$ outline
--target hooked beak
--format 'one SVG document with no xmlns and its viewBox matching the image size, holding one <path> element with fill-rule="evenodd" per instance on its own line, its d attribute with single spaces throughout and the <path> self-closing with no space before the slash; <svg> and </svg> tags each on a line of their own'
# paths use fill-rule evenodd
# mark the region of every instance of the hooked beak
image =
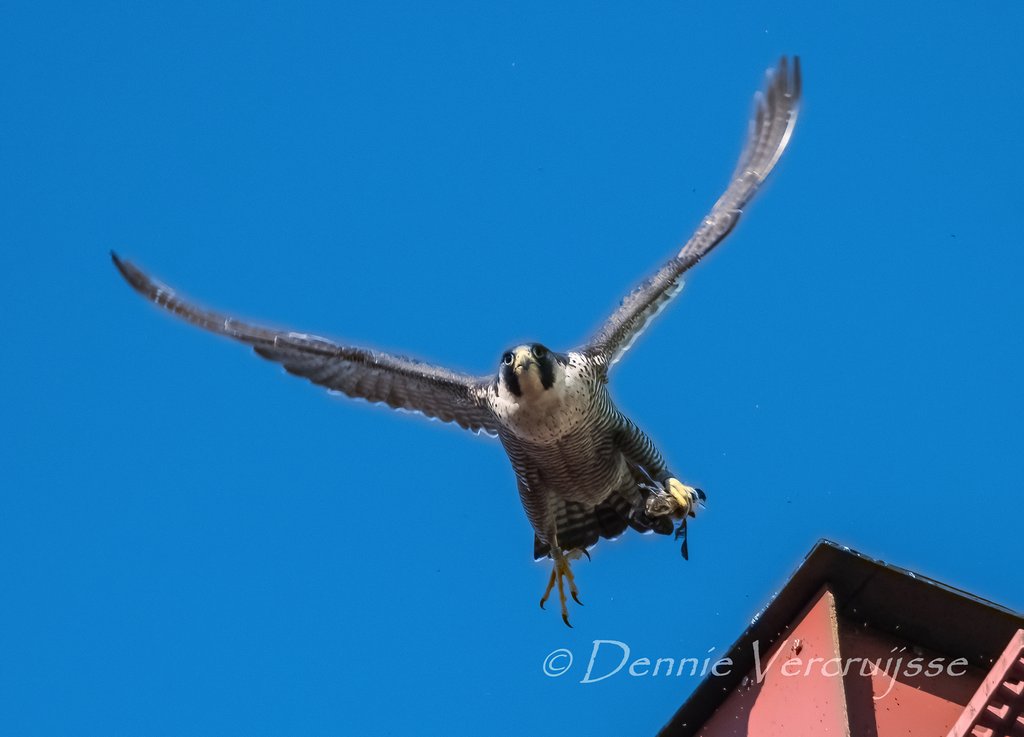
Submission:
<svg viewBox="0 0 1024 737">
<path fill-rule="evenodd" d="M 528 354 L 516 355 L 513 365 L 513 372 L 518 376 L 529 371 L 530 368 L 537 365 L 537 362 Z"/>
</svg>

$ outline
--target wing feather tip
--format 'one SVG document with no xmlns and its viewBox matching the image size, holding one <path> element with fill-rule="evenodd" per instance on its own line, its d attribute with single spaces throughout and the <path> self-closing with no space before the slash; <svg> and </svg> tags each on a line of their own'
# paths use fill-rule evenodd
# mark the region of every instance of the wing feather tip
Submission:
<svg viewBox="0 0 1024 737">
<path fill-rule="evenodd" d="M 130 264 L 122 260 L 116 252 L 112 248 L 109 252 L 111 260 L 115 267 L 124 278 L 131 283 L 129 268 Z"/>
<path fill-rule="evenodd" d="M 131 263 L 120 258 L 116 252 L 111 249 L 110 254 L 112 262 L 126 282 L 135 290 L 140 293 L 145 294 L 152 286 L 152 281 L 140 270 Z"/>
</svg>

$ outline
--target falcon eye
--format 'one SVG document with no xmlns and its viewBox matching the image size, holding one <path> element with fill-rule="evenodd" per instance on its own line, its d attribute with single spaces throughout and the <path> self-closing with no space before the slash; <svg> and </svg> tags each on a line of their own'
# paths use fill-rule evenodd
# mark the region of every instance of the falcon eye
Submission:
<svg viewBox="0 0 1024 737">
<path fill-rule="evenodd" d="M 532 347 L 532 354 L 536 359 L 540 359 L 544 358 L 547 353 L 547 349 L 540 345 L 536 345 Z"/>
<path fill-rule="evenodd" d="M 502 356 L 502 361 L 505 365 L 509 365 L 509 366 L 513 364 L 514 358 L 513 353 L 507 352 Z"/>
</svg>

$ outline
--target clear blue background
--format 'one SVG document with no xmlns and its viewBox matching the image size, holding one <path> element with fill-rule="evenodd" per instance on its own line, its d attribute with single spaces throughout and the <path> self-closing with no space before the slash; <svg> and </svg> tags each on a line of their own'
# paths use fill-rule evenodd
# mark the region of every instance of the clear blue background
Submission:
<svg viewBox="0 0 1024 737">
<path fill-rule="evenodd" d="M 173 4 L 5 4 L 0 14 L 0 258 L 3 349 L 0 539 L 0 732 L 7 734 L 274 735 L 449 733 L 548 734 L 653 734 L 697 681 L 618 676 L 590 686 L 577 683 L 594 638 L 626 641 L 634 657 L 695 656 L 728 646 L 822 535 L 1022 610 L 1020 567 L 1022 288 L 1023 5 L 1011 2 L 865 3 L 660 3 L 615 10 L 590 3 L 436 4 Z M 656 439 L 679 475 L 709 490 L 710 506 L 693 527 L 689 564 L 669 539 L 628 535 L 575 566 L 585 607 L 573 609 L 574 630 L 536 607 L 549 567 L 531 562 L 532 536 L 500 445 L 452 427 L 329 396 L 230 344 L 162 315 L 121 284 L 106 255 L 112 247 L 199 300 L 247 316 L 489 374 L 505 346 L 530 337 L 564 349 L 582 342 L 628 290 L 681 244 L 724 187 L 741 145 L 751 96 L 780 53 L 803 55 L 806 102 L 791 149 L 731 239 L 691 275 L 687 290 L 614 371 L 612 390 L 623 408 Z M 578 664 L 559 680 L 541 674 L 543 656 L 558 646 L 573 649 Z"/>
</svg>

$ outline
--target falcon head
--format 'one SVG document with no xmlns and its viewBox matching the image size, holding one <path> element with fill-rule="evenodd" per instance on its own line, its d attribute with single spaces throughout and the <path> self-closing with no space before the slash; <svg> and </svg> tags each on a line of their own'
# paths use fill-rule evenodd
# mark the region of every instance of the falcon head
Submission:
<svg viewBox="0 0 1024 737">
<path fill-rule="evenodd" d="M 558 355 L 538 343 L 520 345 L 507 351 L 502 357 L 498 378 L 499 386 L 516 398 L 536 398 L 564 383 L 564 370 Z"/>
</svg>

